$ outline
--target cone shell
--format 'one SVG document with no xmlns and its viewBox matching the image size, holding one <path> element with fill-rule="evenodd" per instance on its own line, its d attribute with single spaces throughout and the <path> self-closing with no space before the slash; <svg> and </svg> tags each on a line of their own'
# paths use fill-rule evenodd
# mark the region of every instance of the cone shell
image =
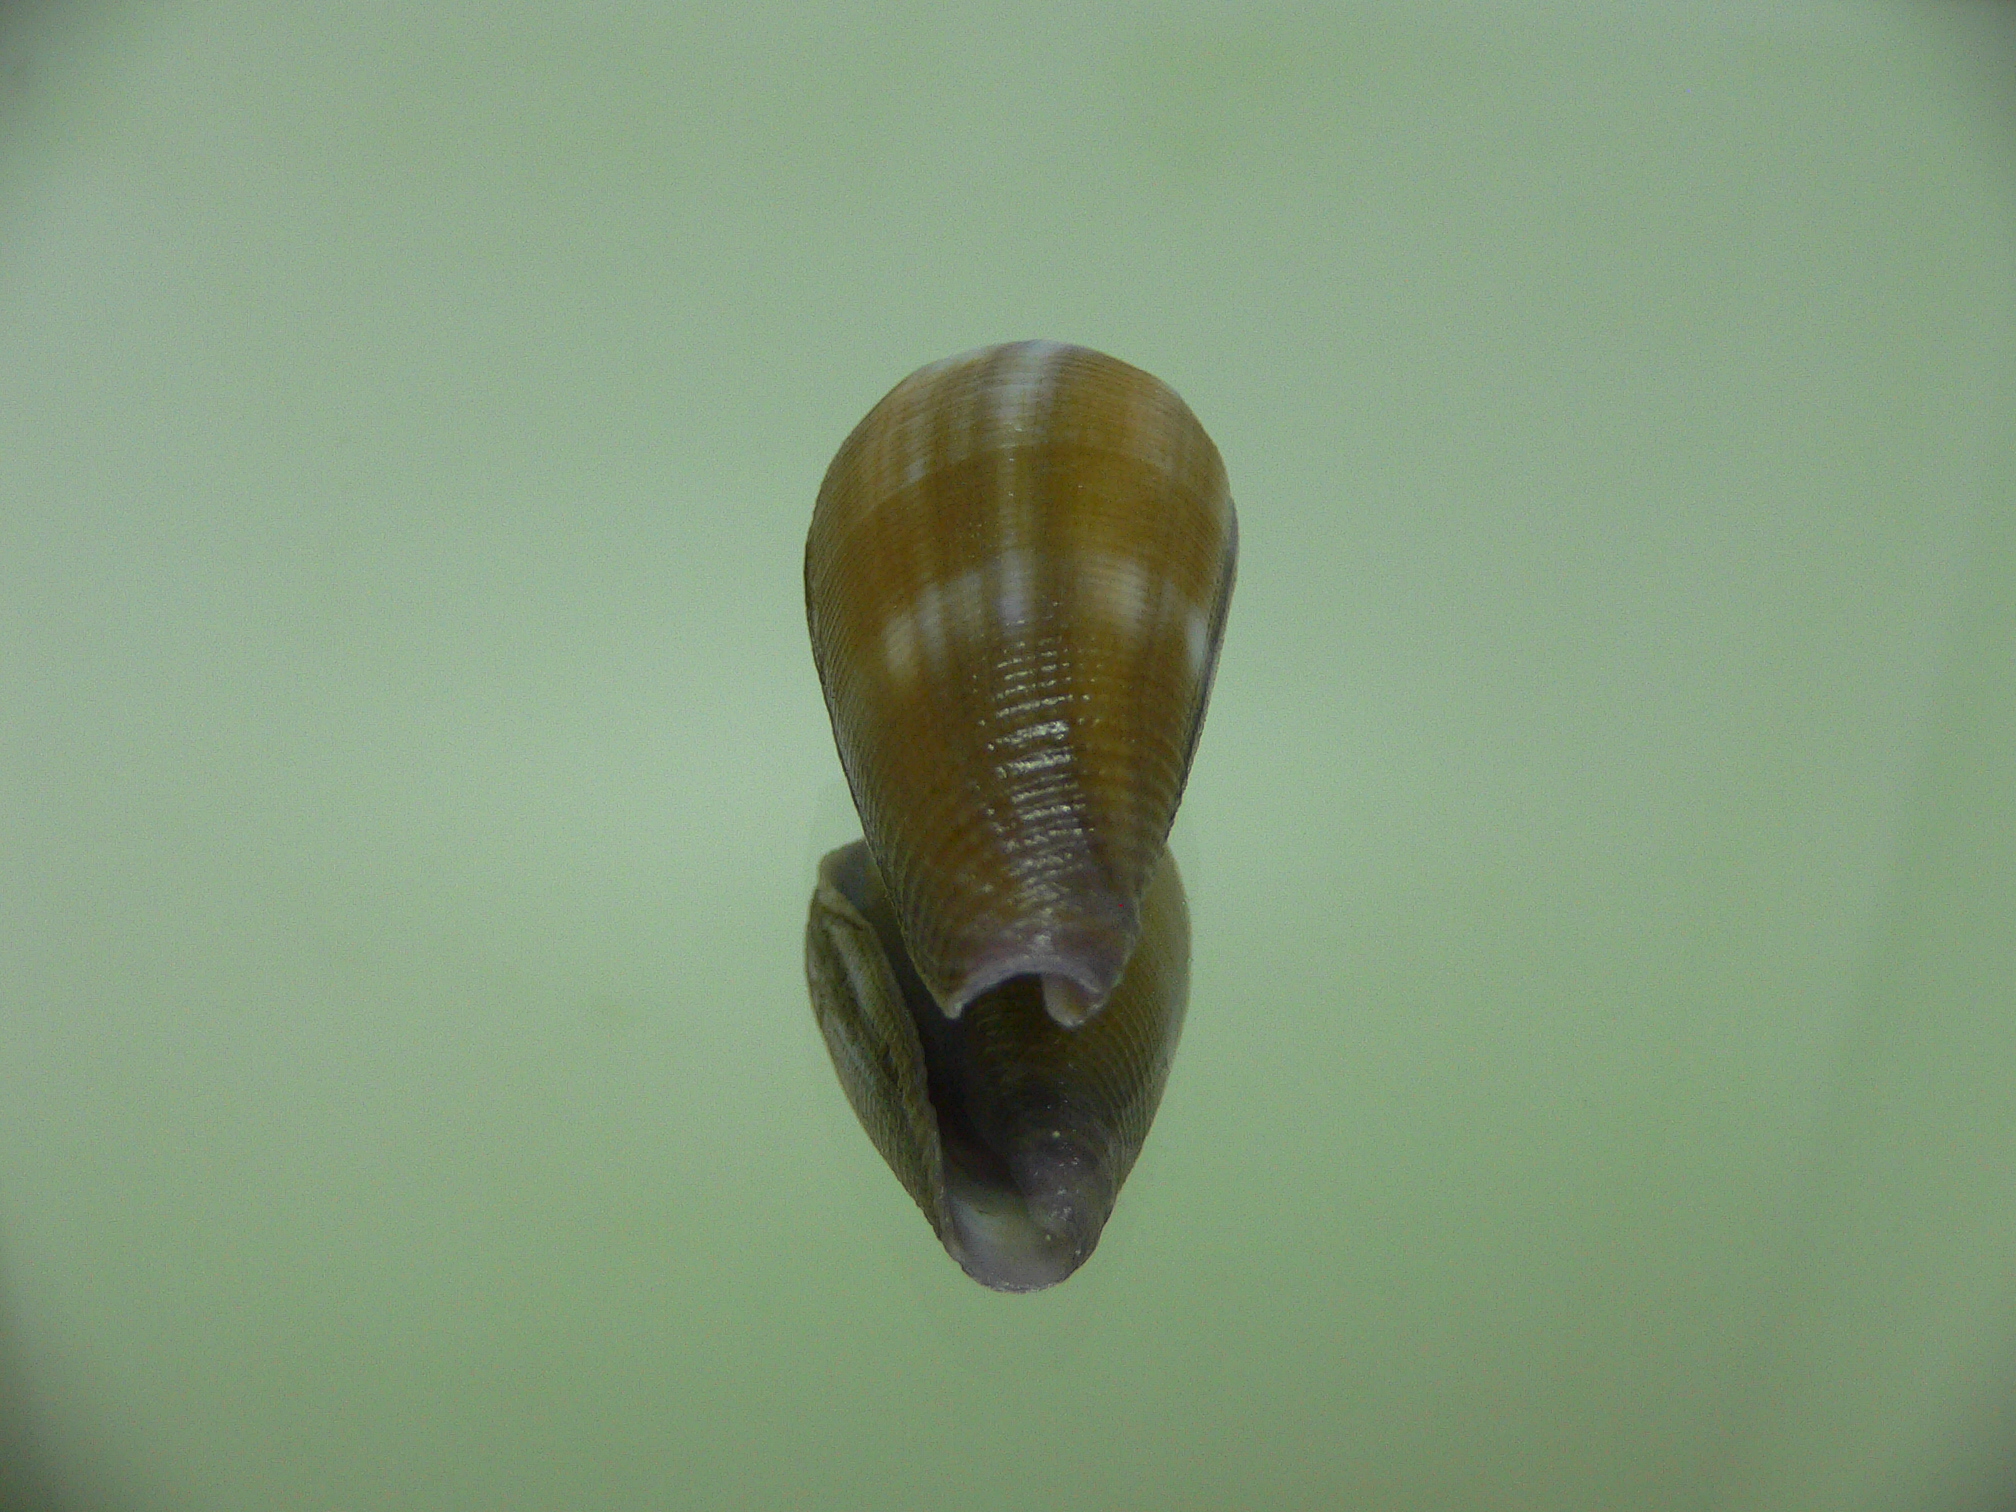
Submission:
<svg viewBox="0 0 2016 1512">
<path fill-rule="evenodd" d="M 1219 453 L 1181 398 L 1149 374 L 1088 349 L 1033 341 L 987 348 L 927 366 L 897 385 L 858 425 L 834 458 L 819 494 L 807 543 L 805 582 L 812 645 L 844 769 L 911 961 L 928 994 L 952 1018 L 998 983 L 1030 976 L 1057 1022 L 1077 1024 L 1101 1009 L 1119 981 L 1140 935 L 1142 903 L 1177 809 L 1208 699 L 1236 562 L 1236 522 Z"/>
<path fill-rule="evenodd" d="M 1142 902 L 1142 938 L 1103 1012 L 1084 1026 L 1064 1029 L 1048 1015 L 1034 981 L 1017 979 L 982 995 L 958 1021 L 946 1017 L 925 989 L 904 949 L 889 897 L 863 842 L 856 841 L 822 861 L 805 937 L 807 972 L 815 1015 L 847 1096 L 874 1144 L 926 1215 L 947 1250 L 974 1279 L 1003 1291 L 1031 1291 L 1063 1280 L 1089 1257 L 1148 1133 L 1180 1036 L 1187 998 L 1189 928 L 1180 877 L 1165 850 Z"/>
</svg>

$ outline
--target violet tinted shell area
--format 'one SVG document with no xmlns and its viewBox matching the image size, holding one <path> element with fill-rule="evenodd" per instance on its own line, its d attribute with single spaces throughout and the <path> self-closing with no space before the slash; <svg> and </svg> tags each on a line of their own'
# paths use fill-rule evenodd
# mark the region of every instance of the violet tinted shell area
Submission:
<svg viewBox="0 0 2016 1512">
<path fill-rule="evenodd" d="M 1183 400 L 1146 372 L 1084 348 L 1034 341 L 987 348 L 927 366 L 897 385 L 856 427 L 829 466 L 806 545 L 806 596 L 813 651 L 849 784 L 920 979 L 948 1014 L 1015 975 L 1041 977 L 1053 1015 L 1072 1023 L 1098 1010 L 1120 977 L 1140 932 L 1140 905 L 1180 800 L 1211 686 L 1236 560 L 1236 522 L 1219 453 Z"/>
<path fill-rule="evenodd" d="M 1001 1291 L 1031 1291 L 1063 1281 L 1090 1256 L 1149 1131 L 1180 1037 L 1187 1000 L 1189 929 L 1180 875 L 1165 849 L 1144 898 L 1142 938 L 1106 1007 L 1090 1022 L 1068 1029 L 1055 1022 L 1026 978 L 981 995 L 957 1021 L 946 1017 L 918 980 L 897 929 L 888 897 L 863 841 L 824 857 L 808 915 L 805 963 L 814 1013 L 843 1088 L 870 1139 L 926 1216 L 946 1249 L 974 1279 Z"/>
</svg>

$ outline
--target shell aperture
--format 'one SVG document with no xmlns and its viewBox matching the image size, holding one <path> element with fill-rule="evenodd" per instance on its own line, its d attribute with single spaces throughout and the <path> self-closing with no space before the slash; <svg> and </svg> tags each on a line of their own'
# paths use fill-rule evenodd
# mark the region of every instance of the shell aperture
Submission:
<svg viewBox="0 0 2016 1512">
<path fill-rule="evenodd" d="M 1089 1257 L 1148 1132 L 1179 1040 L 1187 998 L 1189 918 L 1179 874 L 1165 849 L 1144 901 L 1142 939 L 1104 1011 L 1082 1027 L 1061 1027 L 1045 1010 L 1036 984 L 1021 977 L 983 994 L 956 1020 L 943 1015 L 909 963 L 886 891 L 864 842 L 856 841 L 823 859 L 807 932 L 807 968 L 816 1018 L 849 1101 L 875 1144 L 956 1261 L 976 1280 L 1001 1291 L 1029 1291 L 1061 1282 Z"/>
</svg>

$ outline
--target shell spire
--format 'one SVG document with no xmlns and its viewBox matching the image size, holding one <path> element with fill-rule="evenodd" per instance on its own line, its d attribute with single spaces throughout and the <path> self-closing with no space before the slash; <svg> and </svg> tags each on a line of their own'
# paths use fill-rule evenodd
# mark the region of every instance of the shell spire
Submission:
<svg viewBox="0 0 2016 1512">
<path fill-rule="evenodd" d="M 1141 934 L 1143 900 L 1163 853 L 1204 716 L 1235 570 L 1237 524 L 1219 453 L 1183 400 L 1153 376 L 1097 352 L 1052 342 L 1022 342 L 978 350 L 924 367 L 897 385 L 850 433 L 824 477 L 808 538 L 804 582 L 813 651 L 846 775 L 911 961 L 930 997 L 954 1020 L 980 996 L 1017 978 L 1034 978 L 1050 1018 L 1071 1027 L 1099 1013 L 1120 981 Z"/>
</svg>

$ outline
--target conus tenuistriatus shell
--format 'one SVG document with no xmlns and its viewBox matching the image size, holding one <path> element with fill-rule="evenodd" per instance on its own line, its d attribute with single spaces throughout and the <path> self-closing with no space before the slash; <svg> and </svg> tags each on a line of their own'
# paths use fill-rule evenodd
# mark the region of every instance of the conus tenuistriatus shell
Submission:
<svg viewBox="0 0 2016 1512">
<path fill-rule="evenodd" d="M 1064 1279 L 1089 1255 L 1146 1135 L 1175 1049 L 1187 1000 L 1188 914 L 1167 839 L 1205 713 L 1236 562 L 1236 522 L 1218 452 L 1182 400 L 1149 374 L 1085 348 L 1033 341 L 983 349 L 925 367 L 896 386 L 852 432 L 827 471 L 808 537 L 804 579 L 814 659 L 866 839 L 825 857 L 807 923 L 807 971 L 815 1012 L 847 1095 L 874 1142 L 968 1274 L 999 1290 L 1031 1290 Z"/>
</svg>

